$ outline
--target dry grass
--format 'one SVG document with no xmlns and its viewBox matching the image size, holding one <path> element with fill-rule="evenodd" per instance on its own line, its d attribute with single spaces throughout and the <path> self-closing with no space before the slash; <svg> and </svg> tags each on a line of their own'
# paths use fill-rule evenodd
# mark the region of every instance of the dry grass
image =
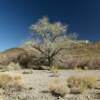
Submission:
<svg viewBox="0 0 100 100">
<path fill-rule="evenodd" d="M 90 88 L 94 88 L 94 87 L 96 84 L 96 80 L 97 78 L 93 76 L 84 77 L 78 76 L 72 76 L 67 79 L 68 85 L 71 89 L 71 92 L 74 93 L 83 93 L 86 89 Z"/>
<path fill-rule="evenodd" d="M 24 83 L 24 80 L 22 74 L 10 72 L 1 72 L 0 75 L 0 86 L 3 87 L 13 86 L 14 87 L 21 87 L 19 88 L 23 87 Z"/>
<path fill-rule="evenodd" d="M 21 69 L 21 66 L 17 63 L 11 62 L 7 65 L 0 65 L 0 69 L 6 71 L 17 70 Z"/>
<path fill-rule="evenodd" d="M 71 93 L 76 93 L 74 94 L 78 93 L 82 93 L 87 87 L 87 86 L 84 81 L 83 81 L 81 77 L 78 77 L 72 76 L 70 77 L 69 77 L 67 81 L 68 83 L 68 85 L 71 89 Z"/>
<path fill-rule="evenodd" d="M 69 93 L 70 91 L 66 84 L 67 83 L 57 78 L 54 79 L 49 82 L 49 90 L 53 95 L 58 96 L 62 96 L 62 97 Z"/>
<path fill-rule="evenodd" d="M 83 79 L 86 81 L 88 89 L 89 88 L 94 88 L 97 82 L 97 78 L 93 76 L 88 76 Z"/>
<path fill-rule="evenodd" d="M 54 77 L 58 77 L 59 75 L 58 74 L 59 70 L 57 65 L 53 65 L 50 70 L 53 74 Z"/>
<path fill-rule="evenodd" d="M 19 63 L 10 62 L 8 66 L 6 66 L 6 69 L 9 70 L 16 70 L 21 69 L 21 65 L 20 67 Z"/>
</svg>

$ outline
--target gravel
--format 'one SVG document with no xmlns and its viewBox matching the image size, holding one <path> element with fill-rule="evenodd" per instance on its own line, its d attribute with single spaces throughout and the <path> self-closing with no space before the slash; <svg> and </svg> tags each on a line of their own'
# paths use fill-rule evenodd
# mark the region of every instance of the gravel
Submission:
<svg viewBox="0 0 100 100">
<path fill-rule="evenodd" d="M 2 89 L 1 87 L 0 92 L 0 100 L 100 100 L 100 89 L 98 88 L 90 90 L 85 91 L 83 94 L 68 94 L 64 97 L 63 98 L 61 97 L 56 97 L 51 94 L 48 90 L 48 83 L 50 80 L 56 78 L 54 77 L 52 72 L 47 70 L 19 70 L 14 72 L 22 73 L 24 77 L 25 83 L 25 87 L 20 90 L 15 90 L 11 88 L 6 89 Z M 59 71 L 58 72 L 58 77 L 62 79 L 66 79 L 70 76 L 74 75 L 85 76 L 92 75 L 90 76 L 95 76 L 100 78 L 100 71 L 98 70 L 91 70 L 83 71 L 67 70 L 61 70 Z M 98 81 L 100 81 L 99 78 Z"/>
</svg>

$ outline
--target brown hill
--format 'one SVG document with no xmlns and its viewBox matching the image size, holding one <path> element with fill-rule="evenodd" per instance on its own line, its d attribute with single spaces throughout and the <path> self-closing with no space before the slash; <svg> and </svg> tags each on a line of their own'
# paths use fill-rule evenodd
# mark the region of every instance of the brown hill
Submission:
<svg viewBox="0 0 100 100">
<path fill-rule="evenodd" d="M 0 64 L 3 65 L 7 65 L 11 62 L 16 62 L 14 63 L 20 62 L 22 56 L 25 57 L 26 57 L 27 54 L 25 50 L 21 48 L 12 48 L 10 49 L 9 49 L 1 53 L 0 54 Z"/>
<path fill-rule="evenodd" d="M 77 67 L 77 66 L 82 68 L 87 67 L 90 69 L 100 69 L 100 42 L 92 43 L 87 43 L 89 44 L 83 43 L 78 43 L 78 42 L 74 44 L 69 49 L 62 52 L 61 53 L 61 54 L 56 57 L 55 65 L 56 64 L 66 67 L 64 68 L 72 68 Z M 38 69 L 43 65 L 43 59 L 39 59 L 40 55 L 41 56 L 40 52 L 33 48 L 29 45 L 27 45 L 21 48 L 13 48 L 6 50 L 5 51 L 0 53 L 0 65 L 7 65 L 11 62 L 18 63 L 24 67 L 25 68 L 31 68 L 29 67 L 33 68 Z"/>
</svg>

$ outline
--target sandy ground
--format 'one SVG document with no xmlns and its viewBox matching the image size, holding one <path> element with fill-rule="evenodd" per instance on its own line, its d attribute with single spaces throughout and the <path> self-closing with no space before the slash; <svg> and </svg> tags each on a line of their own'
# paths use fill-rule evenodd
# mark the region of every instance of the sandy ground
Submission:
<svg viewBox="0 0 100 100">
<path fill-rule="evenodd" d="M 87 95 L 87 92 L 84 96 L 79 94 L 80 95 L 68 95 L 64 98 L 57 98 L 51 95 L 51 93 L 46 92 L 48 89 L 48 82 L 53 79 L 56 77 L 54 77 L 52 72 L 47 70 L 18 70 L 20 71 L 15 71 L 13 72 L 21 73 L 23 74 L 25 82 L 25 85 L 26 89 L 24 89 L 21 91 L 12 91 L 11 89 L 11 94 L 9 90 L 10 95 L 11 96 L 7 95 L 7 90 L 5 91 L 6 95 L 3 95 L 4 100 L 100 100 L 100 90 L 91 90 L 89 95 L 88 93 Z M 99 78 L 100 78 L 100 71 L 98 70 L 94 70 L 96 71 L 92 70 L 83 71 L 67 70 L 60 70 L 57 75 L 60 79 L 66 79 L 70 76 L 76 75 L 83 76 L 95 76 Z M 90 96 L 92 97 L 87 97 Z"/>
</svg>

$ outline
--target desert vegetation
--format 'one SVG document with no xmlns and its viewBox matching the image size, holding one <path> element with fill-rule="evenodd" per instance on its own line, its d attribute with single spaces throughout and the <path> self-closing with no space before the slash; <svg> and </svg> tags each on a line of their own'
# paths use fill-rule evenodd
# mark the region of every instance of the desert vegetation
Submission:
<svg viewBox="0 0 100 100">
<path fill-rule="evenodd" d="M 56 78 L 52 80 L 49 82 L 49 90 L 52 94 L 52 95 L 60 97 L 58 96 L 62 96 L 61 97 L 65 96 L 65 95 L 70 93 L 70 90 L 67 86 L 66 82 L 58 78 Z"/>
<path fill-rule="evenodd" d="M 68 25 L 65 25 L 60 22 L 56 22 L 54 23 L 50 22 L 50 20 L 46 17 L 42 17 L 44 18 L 39 19 L 36 23 L 31 26 L 30 28 L 32 32 L 32 34 L 31 39 L 25 42 L 22 47 L 27 52 L 28 56 L 27 58 L 28 58 L 25 64 L 29 69 L 29 67 L 33 67 L 33 69 L 48 69 L 54 65 L 62 66 L 66 69 L 73 69 L 76 67 L 80 67 L 83 69 L 85 69 L 87 67 L 89 69 L 99 69 L 99 62 L 98 60 L 100 59 L 99 52 L 99 42 L 95 43 L 92 42 L 87 40 L 82 41 L 77 39 L 78 35 L 75 33 L 73 33 L 69 32 L 68 27 Z M 30 62 L 27 62 L 28 61 Z"/>
<path fill-rule="evenodd" d="M 76 38 L 76 34 L 75 33 L 71 33 L 70 37 L 68 37 L 69 33 L 67 32 L 68 28 L 68 26 L 66 25 L 64 25 L 61 23 L 60 22 L 50 23 L 49 19 L 47 17 L 43 17 L 43 18 L 38 20 L 38 22 L 37 22 L 31 26 L 31 29 L 33 33 L 32 40 L 30 40 L 24 44 L 26 45 L 24 46 L 29 45 L 30 45 L 32 51 L 32 48 L 34 51 L 34 49 L 39 52 L 39 55 L 37 57 L 35 56 L 37 60 L 38 61 L 34 61 L 38 63 L 38 65 L 41 65 L 51 67 L 55 62 L 56 59 L 57 61 L 57 55 L 60 55 L 60 52 L 64 50 L 66 50 L 74 43 L 72 42 L 71 41 L 71 40 Z"/>
<path fill-rule="evenodd" d="M 84 77 L 82 76 L 71 76 L 67 78 L 67 81 L 63 79 L 57 78 L 55 78 L 50 81 L 49 80 L 49 84 L 48 87 L 49 85 L 49 90 L 52 94 L 52 95 L 56 96 L 60 97 L 59 96 L 63 97 L 68 94 L 80 94 L 84 93 L 84 91 L 88 90 L 86 89 L 91 89 L 95 88 L 97 80 L 97 77 L 91 76 L 87 76 L 89 77 L 85 76 Z"/>
<path fill-rule="evenodd" d="M 20 88 L 24 87 L 24 82 L 23 75 L 18 73 L 10 72 L 1 72 L 0 75 L 0 87 L 5 89 L 6 88 L 11 88 L 12 87 L 18 89 L 22 89 Z"/>
<path fill-rule="evenodd" d="M 4 51 L 0 53 L 0 89 L 1 99 L 8 100 L 99 100 L 100 98 L 100 74 L 98 69 L 100 69 L 100 43 L 98 42 L 94 42 L 87 40 L 79 40 L 78 38 L 78 34 L 76 33 L 70 32 L 69 29 L 68 25 L 63 24 L 60 22 L 51 22 L 48 17 L 44 17 L 40 19 L 35 23 L 30 26 L 31 33 L 31 39 L 30 39 L 26 41 L 19 47 L 9 49 Z"/>
<path fill-rule="evenodd" d="M 100 99 L 99 95 L 100 91 L 100 75 L 99 71 L 83 71 L 81 72 L 73 70 L 60 70 L 60 72 L 58 71 L 59 76 L 52 76 L 52 75 L 51 71 L 35 70 L 27 70 L 23 69 L 25 70 L 13 71 L 1 72 L 0 75 L 0 88 L 1 98 L 5 100 L 24 100 L 22 99 L 29 100 L 66 100 L 96 100 Z"/>
<path fill-rule="evenodd" d="M 80 93 L 81 93 L 85 91 L 86 89 L 90 88 L 94 88 L 96 84 L 96 77 L 92 76 L 85 77 L 87 76 L 84 77 L 80 76 L 82 77 L 78 76 L 72 76 L 70 77 L 69 77 L 67 81 L 68 83 L 68 85 L 71 89 L 71 93 L 77 93 L 75 94 Z"/>
<path fill-rule="evenodd" d="M 0 68 L 2 68 L 2 66 L 8 66 L 10 63 L 19 64 L 20 67 L 23 68 L 42 69 L 51 69 L 51 67 L 55 65 L 60 66 L 59 68 L 64 69 L 74 69 L 77 67 L 83 69 L 100 69 L 100 61 L 99 63 L 100 57 L 100 44 L 98 40 L 98 42 L 94 42 L 87 40 L 79 40 L 78 38 L 78 34 L 70 32 L 68 25 L 63 24 L 60 22 L 50 22 L 49 18 L 45 17 L 44 17 L 40 19 L 35 23 L 30 26 L 31 34 L 31 39 L 28 40 L 23 43 L 20 47 L 12 48 L 0 53 Z"/>
</svg>

